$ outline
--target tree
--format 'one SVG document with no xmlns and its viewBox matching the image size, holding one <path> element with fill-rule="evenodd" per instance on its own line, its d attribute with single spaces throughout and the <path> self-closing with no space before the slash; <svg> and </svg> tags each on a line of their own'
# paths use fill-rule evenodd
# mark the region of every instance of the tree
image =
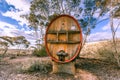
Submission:
<svg viewBox="0 0 120 80">
<path fill-rule="evenodd" d="M 110 23 L 112 24 L 110 24 L 112 35 L 112 40 L 114 51 L 114 55 L 113 53 L 115 60 L 116 58 L 116 61 L 118 65 L 119 68 L 120 66 L 120 54 L 118 53 L 117 44 L 117 40 L 116 33 L 118 29 L 119 25 L 120 27 L 120 21 L 116 28 L 115 29 L 114 22 L 114 18 L 119 18 L 120 20 L 120 13 L 119 15 L 120 11 L 120 4 L 119 6 L 120 2 L 120 0 L 118 4 L 118 2 L 113 2 L 115 3 L 111 2 L 111 9 L 112 9 L 110 17 Z M 118 1 L 119 0 L 117 0 L 117 1 Z"/>
<path fill-rule="evenodd" d="M 12 39 L 12 37 L 6 36 L 1 36 L 0 39 L 1 39 L 7 42 L 12 45 L 13 45 L 13 43 L 11 39 Z"/>
<path fill-rule="evenodd" d="M 2 54 L 3 57 L 6 53 L 8 49 L 8 43 L 6 42 L 2 42 L 1 40 L 0 45 L 3 56 Z"/>
<path fill-rule="evenodd" d="M 28 20 L 30 24 L 30 28 L 31 27 L 35 30 L 37 38 L 37 43 L 38 41 L 37 45 L 42 44 L 43 42 L 44 35 L 45 33 L 45 29 L 46 27 L 52 19 L 53 19 L 57 16 L 61 14 L 72 14 L 72 12 L 70 11 L 72 11 L 77 14 L 81 11 L 81 8 L 77 6 L 81 5 L 80 4 L 81 0 L 34 0 L 31 2 L 30 13 L 26 18 L 28 19 Z M 39 34 L 41 35 L 39 36 L 38 37 L 38 32 L 41 32 Z"/>
<path fill-rule="evenodd" d="M 16 36 L 18 37 L 14 37 L 12 38 L 14 45 L 17 45 L 17 47 L 19 50 L 19 55 L 21 50 L 23 48 L 28 48 L 30 44 L 30 42 L 26 40 L 27 39 L 23 36 Z"/>
<path fill-rule="evenodd" d="M 100 17 L 104 16 L 105 13 L 108 12 L 108 8 L 105 7 L 105 6 L 109 0 L 33 0 L 32 2 L 31 0 L 30 14 L 26 16 L 26 17 L 30 24 L 28 25 L 35 30 L 37 37 L 37 42 L 40 42 L 36 44 L 40 44 L 44 43 L 42 42 L 44 37 L 45 31 L 46 26 L 50 23 L 50 21 L 59 15 L 63 14 L 67 14 L 73 16 L 77 19 L 81 26 L 84 34 L 85 34 L 86 38 L 85 36 L 84 43 L 85 43 L 87 39 L 87 37 L 90 33 L 92 28 L 93 30 L 95 27 L 99 22 L 98 22 Z M 99 14 L 96 18 L 96 12 L 97 14 L 100 13 Z M 38 36 L 38 32 L 40 32 L 40 36 Z M 99 9 L 99 12 L 98 11 Z M 41 41 L 38 41 L 39 40 Z M 43 43 L 40 43 L 41 42 Z"/>
<path fill-rule="evenodd" d="M 117 44 L 117 40 L 116 33 L 118 29 L 119 25 L 120 27 L 120 21 L 116 27 L 114 24 L 114 19 L 118 19 L 119 22 L 120 16 L 120 0 L 103 0 L 106 2 L 102 3 L 105 5 L 101 5 L 105 8 L 103 9 L 109 9 L 109 13 L 110 25 L 112 36 L 112 43 L 114 51 L 113 50 L 114 54 L 113 52 L 114 58 L 115 58 L 118 65 L 119 68 L 120 66 L 120 54 L 118 53 Z"/>
<path fill-rule="evenodd" d="M 3 56 L 2 54 L 3 58 L 4 56 L 7 52 L 8 51 L 8 47 L 11 45 L 13 45 L 13 43 L 11 39 L 11 37 L 6 36 L 2 36 L 1 38 L 0 36 L 1 41 L 0 39 L 0 46 L 1 50 L 3 53 L 2 52 Z"/>
<path fill-rule="evenodd" d="M 9 46 L 17 46 L 17 47 L 19 50 L 18 54 L 19 52 L 20 54 L 21 49 L 26 48 L 28 48 L 30 44 L 30 42 L 23 36 L 12 37 L 6 36 L 2 36 L 1 38 L 0 36 L 1 41 L 0 39 L 0 46 L 2 53 L 3 51 L 3 57 L 5 55 L 7 51 Z"/>
</svg>

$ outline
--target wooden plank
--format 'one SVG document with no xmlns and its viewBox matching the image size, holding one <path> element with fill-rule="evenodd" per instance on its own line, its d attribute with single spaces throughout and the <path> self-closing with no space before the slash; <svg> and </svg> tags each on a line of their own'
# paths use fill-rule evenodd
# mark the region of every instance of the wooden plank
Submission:
<svg viewBox="0 0 120 80">
<path fill-rule="evenodd" d="M 55 44 L 78 44 L 82 41 L 47 41 L 48 43 Z"/>
<path fill-rule="evenodd" d="M 69 60 L 74 56 L 76 56 L 76 50 L 78 55 L 80 47 L 78 50 L 78 48 L 81 44 L 80 45 L 82 37 L 80 37 L 81 32 L 78 26 L 80 26 L 75 22 L 76 21 L 71 18 L 72 17 L 65 16 L 61 16 L 63 17 L 60 17 L 51 23 L 51 25 L 47 28 L 49 28 L 46 33 L 47 38 L 46 39 L 47 49 L 49 52 L 50 55 L 51 53 L 51 57 L 54 58 L 53 60 L 57 59 L 58 61 L 58 56 L 55 54 L 57 53 L 61 50 L 64 50 L 66 54 L 67 53 L 69 54 L 67 55 L 69 56 L 65 57 L 65 61 L 68 60 Z"/>
<path fill-rule="evenodd" d="M 48 34 L 55 34 L 59 33 L 60 34 L 73 33 L 73 34 L 80 33 L 80 31 L 67 31 L 63 30 L 65 31 L 48 31 L 47 35 Z"/>
</svg>

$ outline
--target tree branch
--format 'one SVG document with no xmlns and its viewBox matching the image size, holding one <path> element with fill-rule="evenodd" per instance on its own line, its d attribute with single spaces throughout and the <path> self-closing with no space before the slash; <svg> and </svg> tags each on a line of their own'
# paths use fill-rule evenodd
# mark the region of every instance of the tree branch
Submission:
<svg viewBox="0 0 120 80">
<path fill-rule="evenodd" d="M 115 30 L 115 34 L 116 33 L 120 25 L 120 21 Z"/>
</svg>

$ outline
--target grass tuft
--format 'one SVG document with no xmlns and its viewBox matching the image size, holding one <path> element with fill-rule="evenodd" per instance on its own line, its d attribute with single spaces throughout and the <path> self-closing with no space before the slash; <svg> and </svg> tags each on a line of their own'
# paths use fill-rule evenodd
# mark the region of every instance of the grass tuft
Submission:
<svg viewBox="0 0 120 80">
<path fill-rule="evenodd" d="M 42 49 L 36 49 L 33 51 L 33 55 L 39 57 L 44 57 L 48 56 L 46 52 L 45 47 L 40 48 Z"/>
<path fill-rule="evenodd" d="M 49 63 L 45 61 L 39 62 L 40 61 L 36 61 L 32 64 L 31 65 L 27 70 L 24 71 L 29 73 L 36 72 L 47 73 L 51 71 L 52 70 L 52 66 L 51 63 Z"/>
</svg>

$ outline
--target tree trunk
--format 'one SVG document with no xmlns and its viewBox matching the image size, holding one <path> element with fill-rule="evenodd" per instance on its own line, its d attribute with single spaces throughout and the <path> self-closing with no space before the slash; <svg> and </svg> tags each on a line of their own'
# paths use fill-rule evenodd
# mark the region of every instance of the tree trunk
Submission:
<svg viewBox="0 0 120 80">
<path fill-rule="evenodd" d="M 113 42 L 114 54 L 113 52 L 114 58 L 115 58 L 118 65 L 118 67 L 120 67 L 120 63 L 119 54 L 117 50 L 116 35 L 116 31 L 113 24 L 113 12 L 111 12 L 110 20 L 110 24 L 112 35 L 112 44 Z"/>
<path fill-rule="evenodd" d="M 5 49 L 2 56 L 5 57 L 6 52 L 7 54 L 8 48 L 5 48 Z"/>
</svg>

